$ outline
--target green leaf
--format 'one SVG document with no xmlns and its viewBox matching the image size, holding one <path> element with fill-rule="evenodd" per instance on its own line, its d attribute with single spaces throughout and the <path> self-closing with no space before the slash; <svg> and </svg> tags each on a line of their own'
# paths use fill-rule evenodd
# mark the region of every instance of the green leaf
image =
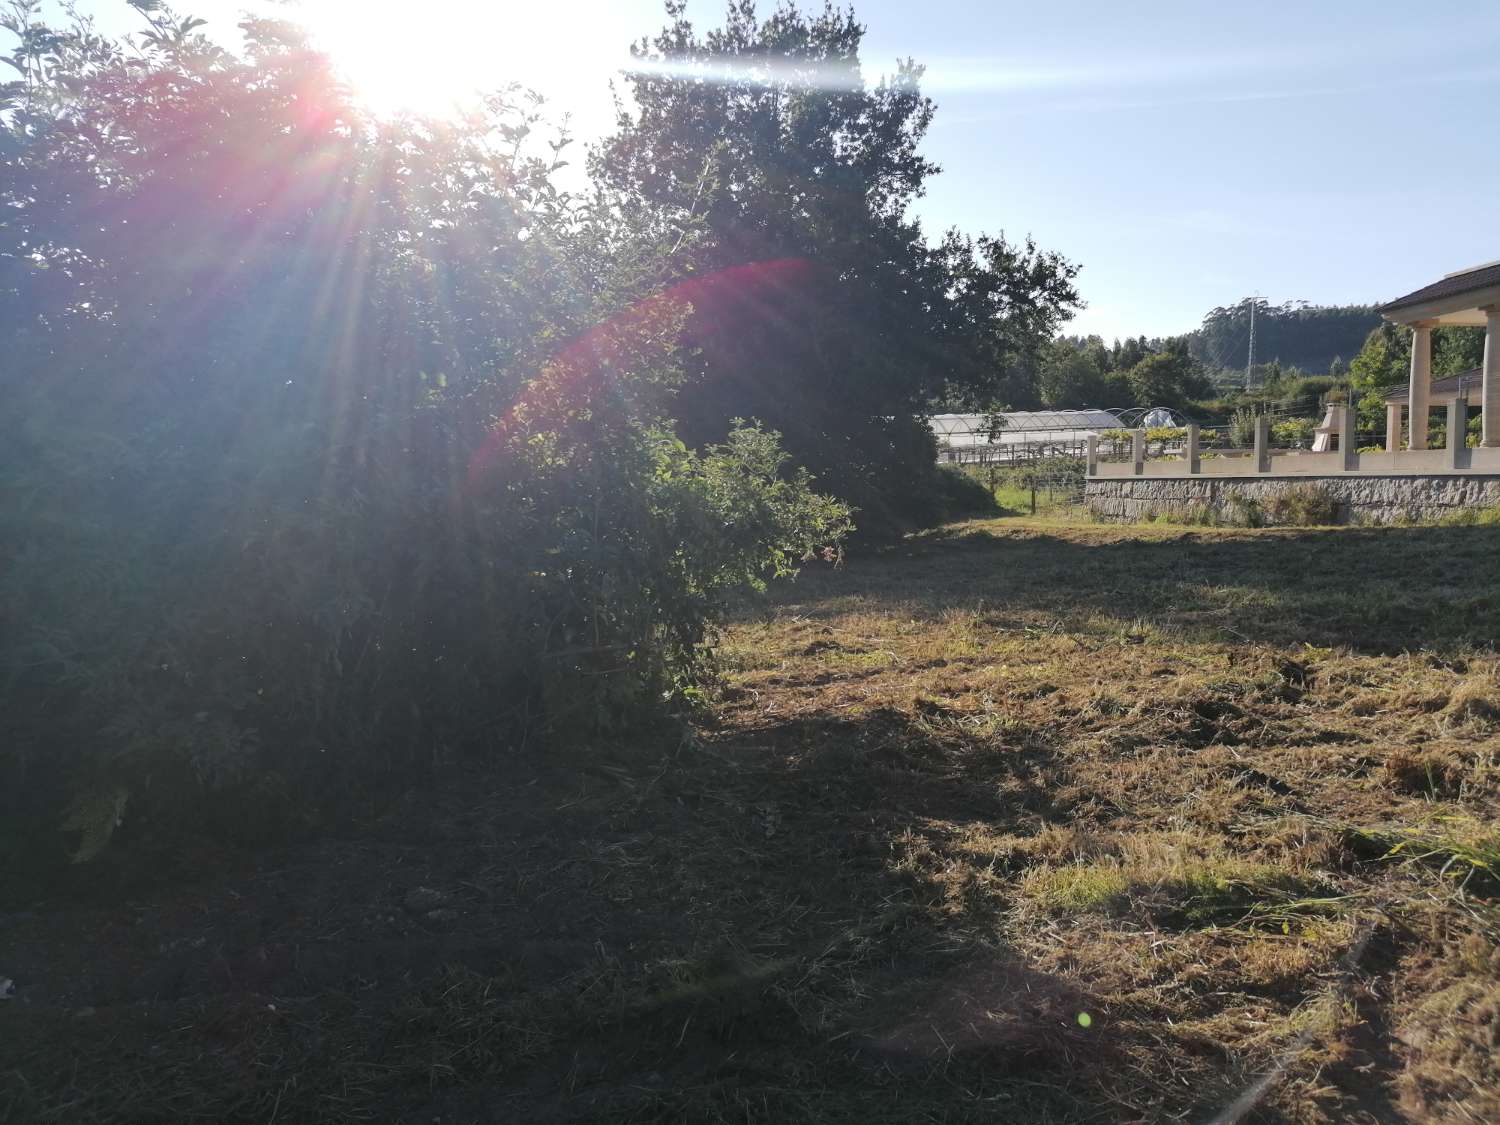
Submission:
<svg viewBox="0 0 1500 1125">
<path fill-rule="evenodd" d="M 61 830 L 81 833 L 80 842 L 70 861 L 76 864 L 88 862 L 98 856 L 107 845 L 122 819 L 129 795 L 123 786 L 107 790 L 84 793 L 72 803 L 61 825 Z"/>
</svg>

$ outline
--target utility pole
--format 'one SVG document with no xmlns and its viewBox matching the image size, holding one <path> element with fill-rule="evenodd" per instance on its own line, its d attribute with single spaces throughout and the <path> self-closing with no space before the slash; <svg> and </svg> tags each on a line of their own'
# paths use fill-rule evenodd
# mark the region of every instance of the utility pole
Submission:
<svg viewBox="0 0 1500 1125">
<path fill-rule="evenodd" d="M 1258 291 L 1250 301 L 1249 343 L 1248 350 L 1245 389 L 1247 393 L 1252 390 L 1252 372 L 1254 363 L 1255 345 L 1255 314 L 1258 301 Z"/>
</svg>

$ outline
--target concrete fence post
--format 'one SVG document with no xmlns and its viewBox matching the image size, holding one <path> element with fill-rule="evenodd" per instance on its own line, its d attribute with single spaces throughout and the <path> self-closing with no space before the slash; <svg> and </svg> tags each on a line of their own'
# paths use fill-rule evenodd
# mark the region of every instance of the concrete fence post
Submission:
<svg viewBox="0 0 1500 1125">
<path fill-rule="evenodd" d="M 1466 451 L 1468 403 L 1466 394 L 1461 389 L 1447 407 L 1447 417 L 1446 466 L 1450 471 L 1463 467 Z"/>
<path fill-rule="evenodd" d="M 1269 417 L 1265 415 L 1258 415 L 1255 420 L 1254 441 L 1254 456 L 1256 467 L 1256 472 L 1263 473 L 1270 471 L 1269 435 L 1270 425 Z"/>
<path fill-rule="evenodd" d="M 1354 471 L 1358 469 L 1357 432 L 1356 410 L 1353 405 L 1346 403 L 1340 407 L 1338 414 L 1338 432 L 1339 448 L 1342 455 L 1342 463 L 1344 471 Z"/>
<path fill-rule="evenodd" d="M 1090 477 L 1097 475 L 1098 461 L 1098 434 L 1088 433 L 1085 440 L 1086 475 Z"/>
<path fill-rule="evenodd" d="M 1185 453 L 1187 464 L 1187 472 L 1191 475 L 1199 474 L 1201 465 L 1199 426 L 1195 423 L 1189 423 L 1186 428 L 1186 448 Z"/>
<path fill-rule="evenodd" d="M 1401 449 L 1402 414 L 1403 408 L 1401 403 L 1387 403 L 1387 410 L 1385 446 L 1386 451 L 1394 453 Z"/>
<path fill-rule="evenodd" d="M 1146 433 L 1144 429 L 1139 428 L 1132 431 L 1132 455 L 1134 475 L 1143 475 L 1144 470 L 1146 439 Z"/>
</svg>

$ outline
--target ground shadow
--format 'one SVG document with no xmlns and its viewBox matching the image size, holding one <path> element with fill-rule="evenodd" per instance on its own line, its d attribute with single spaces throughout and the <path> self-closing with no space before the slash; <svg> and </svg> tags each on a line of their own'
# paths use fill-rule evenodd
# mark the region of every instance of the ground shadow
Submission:
<svg viewBox="0 0 1500 1125">
<path fill-rule="evenodd" d="M 938 738 L 910 716 L 880 709 L 858 718 L 805 715 L 672 748 L 616 747 L 474 775 L 408 801 L 355 836 L 265 855 L 254 870 L 189 889 L 174 887 L 111 910 L 71 906 L 5 918 L 21 1003 L 10 1005 L 0 1109 L 38 1119 L 355 1120 L 359 1119 L 585 1121 L 698 1120 L 992 1120 L 998 1105 L 1022 1120 L 1116 1121 L 1132 1094 L 1117 1082 L 1108 1019 L 1079 985 L 1029 968 L 998 938 L 997 900 L 952 883 L 924 845 L 946 823 L 983 821 L 1002 831 L 1056 816 L 1052 753 L 1036 743 Z M 1138 1090 L 1140 1118 L 1160 1109 L 1160 1094 Z"/>
<path fill-rule="evenodd" d="M 271 856 L 249 877 L 153 896 L 108 913 L 81 908 L 5 920 L 23 1006 L 9 1008 L 3 1105 L 14 1119 L 360 1120 L 697 1121 L 990 1121 L 999 1107 L 1013 1120 L 1141 1121 L 1231 1101 L 1235 1075 L 1186 1091 L 1133 1080 L 1118 1051 L 1132 1040 L 1084 986 L 1031 968 L 997 937 L 999 900 L 953 879 L 934 843 L 950 824 L 981 821 L 1001 832 L 1057 817 L 1055 762 L 1045 747 L 939 743 L 895 714 L 853 720 L 813 716 L 737 733 L 668 762 L 619 757 L 592 771 L 560 769 L 506 788 L 472 779 L 460 792 L 420 799 L 361 839 L 318 843 L 296 855 Z M 1152 1042 L 1187 1056 L 1203 1047 L 1156 1032 Z"/>
<path fill-rule="evenodd" d="M 1060 748 L 1017 726 L 975 734 L 912 709 L 818 710 L 791 684 L 801 708 L 648 745 L 601 743 L 446 780 L 334 838 L 262 854 L 252 868 L 189 888 L 175 886 L 108 909 L 69 905 L 6 916 L 7 974 L 17 981 L 0 1059 L 0 1116 L 78 1121 L 131 1119 L 648 1121 L 1158 1120 L 1227 1105 L 1248 1079 L 1214 1046 L 1104 1010 L 1075 977 L 1038 971 L 1000 937 L 1006 891 L 985 883 L 982 865 L 955 867 L 946 834 L 967 823 L 1021 836 L 1072 817 Z M 1000 625 L 1081 629 L 1173 626 L 1221 639 L 1389 650 L 1488 643 L 1499 621 L 1485 570 L 1500 541 L 1491 528 L 1230 534 L 1185 532 L 1137 542 L 1108 529 L 1052 532 L 1035 529 L 926 536 L 842 571 L 813 573 L 776 595 L 785 609 L 816 618 L 850 604 L 898 618 L 977 611 Z M 1122 1061 L 1122 1050 L 1155 1051 L 1177 1068 L 1194 1059 L 1194 1082 L 1161 1082 Z"/>
<path fill-rule="evenodd" d="M 1233 532 L 1166 529 L 1146 533 L 1103 527 L 1049 530 L 1034 525 L 1013 529 L 991 524 L 927 534 L 871 558 L 852 558 L 843 572 L 809 569 L 778 597 L 816 610 L 820 601 L 837 610 L 841 596 L 856 596 L 871 610 L 898 605 L 927 616 L 978 606 L 1022 620 L 1054 619 L 1068 629 L 1086 631 L 1099 621 L 1141 622 L 1199 632 L 1220 639 L 1282 645 L 1340 646 L 1377 654 L 1491 645 L 1500 632 L 1500 586 L 1492 575 L 1500 549 L 1500 527 L 1385 528 Z"/>
</svg>

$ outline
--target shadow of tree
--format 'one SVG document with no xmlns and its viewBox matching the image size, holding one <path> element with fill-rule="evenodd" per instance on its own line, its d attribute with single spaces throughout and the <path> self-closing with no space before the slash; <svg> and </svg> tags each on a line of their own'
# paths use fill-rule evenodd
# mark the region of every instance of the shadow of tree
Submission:
<svg viewBox="0 0 1500 1125">
<path fill-rule="evenodd" d="M 29 960 L 24 985 L 36 997 L 71 985 L 36 978 L 77 973 L 65 1003 L 27 1005 L 5 1061 L 23 1087 L 10 1104 L 40 1117 L 65 1103 L 71 1120 L 170 1117 L 184 1108 L 215 1120 L 264 1120 L 278 1102 L 287 1119 L 360 1118 L 562 1121 L 944 1121 L 1141 1119 L 1228 1100 L 1230 1078 L 1173 1089 L 1120 1065 L 1121 1031 L 1081 984 L 1029 967 L 1000 936 L 1005 896 L 950 859 L 953 825 L 975 822 L 1018 830 L 1055 814 L 1055 755 L 1037 742 L 940 736 L 898 711 L 880 710 L 853 719 L 813 714 L 728 732 L 671 762 L 638 747 L 538 765 L 530 786 L 467 785 L 420 797 L 359 840 L 327 841 L 267 859 L 260 871 L 135 903 L 128 940 L 88 943 L 110 915 L 71 908 L 15 935 L 49 954 Z M 432 915 L 422 889 L 444 905 Z"/>
<path fill-rule="evenodd" d="M 850 607 L 838 599 L 851 595 L 873 610 L 899 604 L 912 613 L 933 617 L 954 609 L 980 607 L 1026 620 L 1051 619 L 1074 631 L 1104 624 L 1143 622 L 1204 633 L 1217 639 L 1284 645 L 1344 646 L 1373 654 L 1491 644 L 1500 631 L 1500 587 L 1490 575 L 1500 554 L 1500 527 L 1383 528 L 1236 532 L 1169 529 L 1147 531 L 1086 527 L 1062 531 L 962 526 L 908 541 L 877 559 L 852 559 L 846 572 L 807 572 L 782 598 L 828 611 Z"/>
<path fill-rule="evenodd" d="M 360 1118 L 564 1121 L 1144 1121 L 1204 1113 L 1230 1103 L 1251 1077 L 1219 1045 L 1093 995 L 1086 975 L 1041 970 L 1006 940 L 1004 924 L 1021 874 L 963 854 L 965 826 L 1021 837 L 1072 817 L 1064 751 L 1047 731 L 1013 724 L 980 732 L 923 713 L 924 701 L 843 711 L 783 684 L 792 713 L 741 711 L 694 746 L 595 745 L 521 761 L 503 777 L 463 778 L 418 795 L 353 836 L 266 855 L 256 869 L 133 903 L 129 926 L 111 912 L 70 907 L 7 920 L 10 971 L 36 1001 L 20 1006 L 2 1069 L 19 1083 L 1 1105 L 38 1117 L 238 1120 Z M 817 619 L 849 608 L 904 619 L 976 612 L 1024 629 L 1194 629 L 1220 640 L 1346 646 L 1371 652 L 1488 644 L 1500 619 L 1485 569 L 1500 543 L 1496 529 L 1396 529 L 1232 534 L 1171 531 L 1143 539 L 1104 529 L 1050 532 L 1030 528 L 929 535 L 843 571 L 812 574 L 777 595 L 784 610 Z"/>
</svg>

